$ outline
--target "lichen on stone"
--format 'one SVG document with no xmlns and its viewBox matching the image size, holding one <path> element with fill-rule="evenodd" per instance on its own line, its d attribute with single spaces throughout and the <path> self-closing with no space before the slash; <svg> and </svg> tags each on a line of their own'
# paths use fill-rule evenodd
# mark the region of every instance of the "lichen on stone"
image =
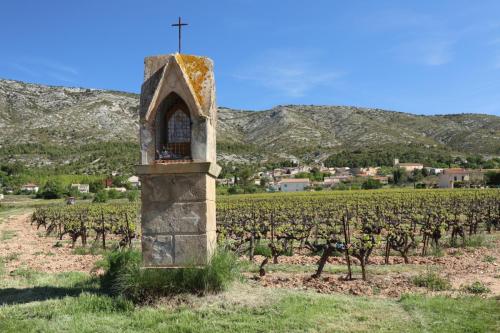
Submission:
<svg viewBox="0 0 500 333">
<path fill-rule="evenodd" d="M 203 87 L 209 73 L 209 68 L 205 58 L 191 55 L 179 54 L 175 55 L 177 61 L 188 78 L 193 89 L 195 96 L 198 101 L 200 106 L 203 108 L 205 102 L 203 92 Z"/>
</svg>

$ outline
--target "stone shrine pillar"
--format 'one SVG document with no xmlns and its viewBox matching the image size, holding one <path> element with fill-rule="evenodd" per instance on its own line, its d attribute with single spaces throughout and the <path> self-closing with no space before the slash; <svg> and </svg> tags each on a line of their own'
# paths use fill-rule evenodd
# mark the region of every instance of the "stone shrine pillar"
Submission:
<svg viewBox="0 0 500 333">
<path fill-rule="evenodd" d="M 154 56 L 145 58 L 145 71 L 140 103 L 140 130 L 141 164 L 136 167 L 142 186 L 142 215 L 141 219 L 143 263 L 145 267 L 182 267 L 188 265 L 204 265 L 208 263 L 216 247 L 215 180 L 221 169 L 216 163 L 216 134 L 217 112 L 215 100 L 215 85 L 213 71 L 213 62 L 207 57 L 178 54 Z"/>
</svg>

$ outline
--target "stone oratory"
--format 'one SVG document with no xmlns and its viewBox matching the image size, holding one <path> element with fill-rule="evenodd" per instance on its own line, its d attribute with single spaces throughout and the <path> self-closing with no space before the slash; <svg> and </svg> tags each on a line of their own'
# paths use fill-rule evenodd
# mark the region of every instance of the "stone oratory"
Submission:
<svg viewBox="0 0 500 333">
<path fill-rule="evenodd" d="M 142 212 L 141 216 L 143 261 L 145 267 L 173 267 L 198 266 L 207 264 L 215 250 L 216 244 L 215 180 L 221 169 L 216 163 L 216 134 L 217 112 L 215 98 L 215 86 L 212 61 L 205 57 L 177 54 L 146 57 L 144 80 L 141 91 L 140 110 L 140 137 L 141 163 L 136 168 L 142 184 Z"/>
</svg>

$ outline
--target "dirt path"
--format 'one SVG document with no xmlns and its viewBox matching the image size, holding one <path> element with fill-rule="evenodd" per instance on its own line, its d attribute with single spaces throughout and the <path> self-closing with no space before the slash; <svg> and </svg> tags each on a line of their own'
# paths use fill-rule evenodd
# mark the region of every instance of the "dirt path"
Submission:
<svg viewBox="0 0 500 333">
<path fill-rule="evenodd" d="M 45 237 L 45 233 L 43 229 L 38 230 L 29 223 L 31 213 L 25 213 L 21 215 L 12 216 L 0 223 L 0 256 L 3 260 L 6 273 L 8 274 L 19 268 L 26 268 L 41 272 L 47 272 L 52 273 L 73 271 L 90 272 L 99 256 L 89 255 L 77 255 L 73 254 L 73 250 L 67 242 L 61 242 L 62 247 L 54 247 L 57 241 L 53 236 Z"/>
</svg>

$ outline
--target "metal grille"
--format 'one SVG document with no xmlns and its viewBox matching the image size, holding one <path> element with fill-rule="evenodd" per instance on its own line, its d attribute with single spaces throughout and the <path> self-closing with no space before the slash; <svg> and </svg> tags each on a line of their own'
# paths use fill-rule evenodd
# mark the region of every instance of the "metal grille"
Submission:
<svg viewBox="0 0 500 333">
<path fill-rule="evenodd" d="M 191 123 L 189 115 L 181 109 L 177 109 L 167 117 L 166 149 L 171 154 L 168 159 L 190 159 L 191 151 L 190 153 L 191 139 Z"/>
</svg>

